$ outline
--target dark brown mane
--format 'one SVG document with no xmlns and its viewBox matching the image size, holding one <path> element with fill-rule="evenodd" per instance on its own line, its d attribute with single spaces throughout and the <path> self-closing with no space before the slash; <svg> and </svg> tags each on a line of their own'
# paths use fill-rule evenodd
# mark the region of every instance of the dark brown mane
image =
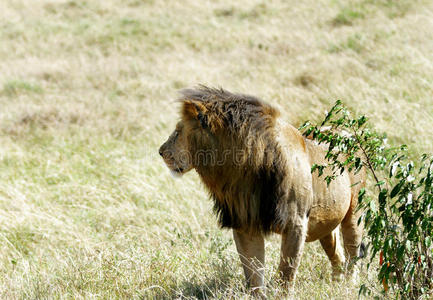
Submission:
<svg viewBox="0 0 433 300">
<path fill-rule="evenodd" d="M 289 190 L 286 181 L 285 158 L 276 139 L 276 119 L 279 113 L 275 108 L 255 97 L 241 94 L 234 94 L 222 89 L 215 89 L 201 86 L 197 89 L 189 89 L 181 91 L 182 108 L 181 113 L 188 139 L 189 151 L 192 158 L 194 167 L 208 189 L 214 201 L 214 207 L 219 217 L 221 227 L 239 228 L 266 233 L 284 228 L 286 223 L 285 202 Z"/>
<path fill-rule="evenodd" d="M 275 120 L 279 113 L 274 107 L 253 96 L 241 94 L 235 94 L 222 89 L 210 88 L 205 86 L 201 86 L 197 89 L 184 89 L 179 92 L 183 95 L 179 100 L 183 102 L 188 101 L 194 101 L 202 105 L 207 109 L 208 113 L 209 122 L 216 127 L 211 129 L 224 128 L 231 131 L 241 133 L 245 129 L 246 121 L 257 130 L 263 130 L 267 127 L 273 126 Z"/>
</svg>

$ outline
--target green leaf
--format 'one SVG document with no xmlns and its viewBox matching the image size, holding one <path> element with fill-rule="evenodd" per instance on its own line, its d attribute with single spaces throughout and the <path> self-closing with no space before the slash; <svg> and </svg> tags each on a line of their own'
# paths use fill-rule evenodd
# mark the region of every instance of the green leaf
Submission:
<svg viewBox="0 0 433 300">
<path fill-rule="evenodd" d="M 355 160 L 355 168 L 358 169 L 359 169 L 359 168 L 361 164 L 361 159 L 358 157 L 356 157 Z"/>
<path fill-rule="evenodd" d="M 382 207 L 386 202 L 387 194 L 388 190 L 386 189 L 382 189 L 379 194 L 378 198 L 379 202 L 381 205 Z"/>
<path fill-rule="evenodd" d="M 358 127 L 361 127 L 367 120 L 368 119 L 364 116 L 362 116 L 358 119 L 357 123 L 358 121 Z"/>
<path fill-rule="evenodd" d="M 372 212 L 376 212 L 376 205 L 374 201 L 370 201 L 369 205 L 370 209 Z"/>
<path fill-rule="evenodd" d="M 314 128 L 312 127 L 308 128 L 304 133 L 304 136 L 308 136 L 313 132 Z"/>
<path fill-rule="evenodd" d="M 408 239 L 405 244 L 405 247 L 408 252 L 412 251 L 411 250 L 411 243 Z"/>
<path fill-rule="evenodd" d="M 303 124 L 297 129 L 301 131 L 311 125 L 310 121 L 307 121 L 303 123 Z"/>
<path fill-rule="evenodd" d="M 358 193 L 358 202 L 361 203 L 366 193 L 366 192 L 365 188 L 361 188 Z"/>
<path fill-rule="evenodd" d="M 431 246 L 431 237 L 429 236 L 427 236 L 424 241 L 425 246 L 428 248 Z"/>
<path fill-rule="evenodd" d="M 390 197 L 391 199 L 395 197 L 399 192 L 401 188 L 404 184 L 404 181 L 403 180 L 401 181 L 397 184 L 395 185 L 390 194 Z"/>
<path fill-rule="evenodd" d="M 398 246 L 397 253 L 397 258 L 398 260 L 402 260 L 404 256 L 405 248 L 403 245 L 399 247 Z"/>
</svg>

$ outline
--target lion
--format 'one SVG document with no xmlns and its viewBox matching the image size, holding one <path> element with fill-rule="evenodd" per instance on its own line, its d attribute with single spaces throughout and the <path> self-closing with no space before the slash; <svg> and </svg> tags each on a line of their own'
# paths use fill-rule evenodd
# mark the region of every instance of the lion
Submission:
<svg viewBox="0 0 433 300">
<path fill-rule="evenodd" d="M 219 225 L 233 230 L 234 241 L 240 257 L 248 286 L 260 294 L 264 288 L 264 269 L 265 261 L 264 238 L 273 232 L 282 236 L 279 270 L 281 277 L 292 291 L 304 243 L 319 240 L 331 263 L 334 278 L 340 278 L 344 272 L 345 256 L 339 240 L 339 226 L 342 233 L 345 248 L 349 261 L 355 261 L 359 254 L 363 229 L 362 224 L 358 224 L 359 213 L 356 209 L 358 192 L 365 184 L 365 175 L 362 171 L 356 174 L 345 171 L 328 185 L 324 180 L 310 170 L 313 164 L 325 164 L 326 147 L 302 136 L 297 129 L 284 121 L 276 108 L 253 96 L 232 93 L 225 90 L 201 86 L 195 89 L 181 90 L 181 119 L 167 141 L 160 147 L 159 152 L 170 171 L 177 176 L 181 176 L 194 168 L 212 197 Z"/>
</svg>

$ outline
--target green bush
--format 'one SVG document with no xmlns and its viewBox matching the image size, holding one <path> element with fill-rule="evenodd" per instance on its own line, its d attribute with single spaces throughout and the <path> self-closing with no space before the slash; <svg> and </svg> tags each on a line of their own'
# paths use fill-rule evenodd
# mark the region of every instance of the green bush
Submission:
<svg viewBox="0 0 433 300">
<path fill-rule="evenodd" d="M 368 126 L 366 117 L 353 118 L 341 101 L 337 101 L 319 126 L 306 122 L 301 128 L 305 135 L 310 135 L 320 143 L 325 143 L 328 148 L 326 156 L 329 163 L 325 165 L 315 165 L 311 168 L 322 176 L 324 168 L 329 168 L 334 172 L 324 178 L 329 183 L 345 169 L 358 173 L 362 168 L 366 168 L 375 180 L 372 188 L 362 189 L 359 194 L 359 209 L 363 210 L 363 215 L 359 221 L 364 223 L 368 237 L 369 259 L 368 268 L 373 266 L 372 262 L 379 256 L 379 263 L 377 276 L 382 288 L 382 293 L 386 294 L 391 289 L 396 297 L 404 299 L 416 299 L 433 296 L 433 247 L 432 243 L 433 231 L 433 156 L 425 154 L 417 161 L 410 160 L 405 145 L 398 147 L 389 147 L 386 143 L 386 135 L 380 135 Z M 371 285 L 363 284 L 360 289 L 360 294 L 367 294 L 371 296 L 375 293 Z"/>
</svg>

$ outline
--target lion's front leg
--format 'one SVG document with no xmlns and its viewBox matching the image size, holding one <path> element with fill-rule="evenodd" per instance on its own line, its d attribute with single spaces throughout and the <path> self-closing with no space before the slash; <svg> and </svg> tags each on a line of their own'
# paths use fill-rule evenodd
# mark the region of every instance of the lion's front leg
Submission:
<svg viewBox="0 0 433 300">
<path fill-rule="evenodd" d="M 252 289 L 253 293 L 258 294 L 262 294 L 264 287 L 264 266 L 265 260 L 264 239 L 261 234 L 255 234 L 247 233 L 237 230 L 233 230 L 234 239 L 243 267 L 248 286 Z"/>
<path fill-rule="evenodd" d="M 287 283 L 290 291 L 293 290 L 294 281 L 296 276 L 296 271 L 298 267 L 302 253 L 306 237 L 308 222 L 308 218 L 305 216 L 297 216 L 293 222 L 282 234 L 282 238 L 281 253 L 279 269 L 281 275 L 283 280 Z"/>
</svg>

